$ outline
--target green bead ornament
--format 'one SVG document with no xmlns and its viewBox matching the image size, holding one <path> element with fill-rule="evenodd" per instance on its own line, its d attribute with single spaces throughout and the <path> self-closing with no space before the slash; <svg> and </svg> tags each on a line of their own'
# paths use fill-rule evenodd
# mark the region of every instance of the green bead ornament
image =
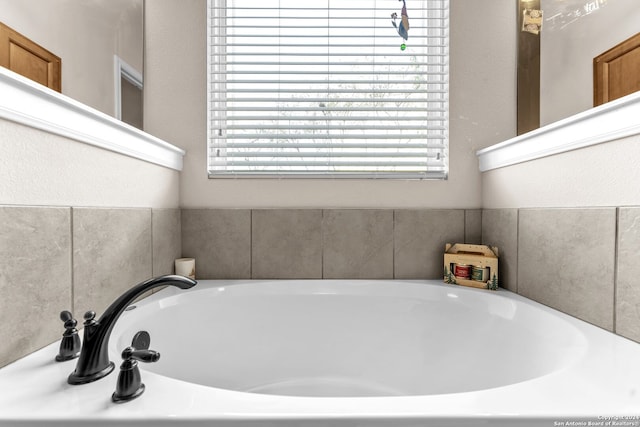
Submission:
<svg viewBox="0 0 640 427">
<path fill-rule="evenodd" d="M 404 44 L 401 44 L 400 48 L 403 52 L 406 48 L 406 44 L 402 43 Z"/>
</svg>

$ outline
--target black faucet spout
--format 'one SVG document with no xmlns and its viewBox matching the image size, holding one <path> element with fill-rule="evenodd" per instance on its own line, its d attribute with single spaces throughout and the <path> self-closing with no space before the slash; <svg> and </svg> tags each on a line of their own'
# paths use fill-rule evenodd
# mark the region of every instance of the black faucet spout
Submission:
<svg viewBox="0 0 640 427">
<path fill-rule="evenodd" d="M 68 383 L 74 385 L 83 384 L 95 381 L 111 373 L 116 365 L 108 359 L 108 346 L 110 335 L 117 320 L 127 307 L 138 297 L 148 291 L 157 287 L 170 285 L 183 289 L 188 289 L 196 285 L 196 281 L 183 276 L 173 275 L 166 275 L 144 281 L 131 288 L 115 300 L 105 311 L 99 320 L 95 321 L 95 312 L 90 311 L 84 314 L 84 337 L 80 354 L 75 370 L 68 376 Z"/>
</svg>

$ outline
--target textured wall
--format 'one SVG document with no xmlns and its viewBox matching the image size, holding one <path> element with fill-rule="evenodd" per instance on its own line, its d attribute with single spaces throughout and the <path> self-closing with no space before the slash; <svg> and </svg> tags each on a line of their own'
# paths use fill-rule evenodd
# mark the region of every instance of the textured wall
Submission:
<svg viewBox="0 0 640 427">
<path fill-rule="evenodd" d="M 504 208 L 537 208 L 615 206 L 631 206 L 640 205 L 640 171 L 637 165 L 640 154 L 640 135 L 628 137 L 523 163 L 492 170 L 482 174 L 483 209 Z"/>
<path fill-rule="evenodd" d="M 11 205 L 133 207 L 178 208 L 179 172 L 42 131 L 1 119 L 0 121 L 0 204 Z"/>
</svg>

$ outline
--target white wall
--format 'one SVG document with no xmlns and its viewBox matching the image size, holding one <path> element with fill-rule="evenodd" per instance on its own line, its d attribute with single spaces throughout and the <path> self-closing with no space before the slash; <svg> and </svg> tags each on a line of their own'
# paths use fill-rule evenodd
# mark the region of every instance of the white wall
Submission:
<svg viewBox="0 0 640 427">
<path fill-rule="evenodd" d="M 198 207 L 386 207 L 402 208 L 417 207 L 477 208 L 481 206 L 481 183 L 475 151 L 515 135 L 515 24 L 516 4 L 510 0 L 483 1 L 483 8 L 470 7 L 463 2 L 451 1 L 450 132 L 450 175 L 448 181 L 364 180 L 301 180 L 291 179 L 211 180 L 207 178 L 206 161 L 206 0 L 149 0 L 145 6 L 145 128 L 149 133 L 187 150 L 180 188 L 181 206 L 189 208 Z"/>
<path fill-rule="evenodd" d="M 608 0 L 598 7 L 593 6 L 599 1 L 575 0 L 541 0 L 541 6 L 544 12 L 545 21 L 541 34 L 540 120 L 542 126 L 570 116 L 593 107 L 593 58 L 597 56 L 640 31 L 640 8 L 637 0 Z M 585 7 L 590 5 L 593 12 L 587 15 Z M 576 10 L 582 15 L 577 17 Z"/>
<path fill-rule="evenodd" d="M 640 205 L 640 169 L 637 164 L 640 157 L 640 136 L 632 136 L 627 138 L 499 169 L 483 173 L 483 208 L 572 207 L 622 206 Z"/>
<path fill-rule="evenodd" d="M 62 93 L 112 116 L 114 115 L 114 54 L 118 55 L 126 62 L 141 72 L 143 71 L 143 0 L 101 0 L 97 1 L 71 0 L 0 0 L 0 21 L 62 58 Z"/>
<path fill-rule="evenodd" d="M 637 165 L 640 158 L 640 137 L 634 136 L 490 171 L 482 174 L 482 208 L 556 208 L 618 206 L 640 205 L 640 169 Z M 581 0 L 542 0 L 545 20 L 541 35 L 541 121 L 543 125 L 562 119 L 591 108 L 593 104 L 592 58 L 639 31 L 640 11 L 636 0 L 609 0 L 593 13 L 576 19 L 570 17 L 549 21 L 552 16 L 581 8 L 588 2 Z"/>
<path fill-rule="evenodd" d="M 52 134 L 0 119 L 0 195 L 0 205 L 71 206 L 178 208 L 179 172 Z"/>
</svg>

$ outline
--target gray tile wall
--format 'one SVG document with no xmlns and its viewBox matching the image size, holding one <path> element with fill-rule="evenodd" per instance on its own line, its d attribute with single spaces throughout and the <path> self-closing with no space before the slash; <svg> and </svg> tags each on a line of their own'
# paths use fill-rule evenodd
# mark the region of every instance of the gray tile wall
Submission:
<svg viewBox="0 0 640 427">
<path fill-rule="evenodd" d="M 0 330 L 0 367 L 61 338 L 63 328 L 58 316 L 61 310 L 71 310 L 80 322 L 84 312 L 90 309 L 100 314 L 124 290 L 148 277 L 173 273 L 173 260 L 183 256 L 196 257 L 197 276 L 202 278 L 440 278 L 442 273 L 441 256 L 445 243 L 462 241 L 466 235 L 469 243 L 479 243 L 481 234 L 481 210 L 361 210 L 275 209 L 271 210 L 165 209 L 0 206 L 0 309 L 3 325 Z"/>
<path fill-rule="evenodd" d="M 124 290 L 154 275 L 167 274 L 173 272 L 173 260 L 181 255 L 180 214 L 179 209 L 128 209 L 110 208 L 0 206 L 0 309 L 2 325 L 0 331 L 0 367 L 61 338 L 63 328 L 58 316 L 61 310 L 71 310 L 78 321 L 82 322 L 83 313 L 91 308 L 99 314 Z"/>
<path fill-rule="evenodd" d="M 618 222 L 616 271 L 617 275 L 615 301 L 615 329 L 616 333 L 640 342 L 640 208 L 619 208 L 618 213 Z"/>
<path fill-rule="evenodd" d="M 401 279 L 432 278 L 438 278 L 443 275 L 443 253 L 446 243 L 452 243 L 463 242 L 465 238 L 465 211 L 461 210 L 400 210 L 395 212 L 395 226 L 394 230 L 395 248 L 394 258 L 395 270 L 395 277 Z"/>
<path fill-rule="evenodd" d="M 322 221 L 322 231 L 323 277 L 329 279 L 348 278 L 361 279 L 366 278 L 389 279 L 394 277 L 394 233 L 394 212 L 390 210 L 338 210 L 324 210 Z"/>
<path fill-rule="evenodd" d="M 500 286 L 517 293 L 517 277 L 518 243 L 517 238 L 518 218 L 516 209 L 502 209 L 500 210 L 483 210 L 482 215 L 482 243 L 491 246 L 497 246 L 499 253 L 499 280 Z"/>
<path fill-rule="evenodd" d="M 635 207 L 597 208 L 529 209 L 506 209 L 484 210 L 482 216 L 482 243 L 499 246 L 501 252 L 500 267 L 503 278 L 502 285 L 527 297 L 626 337 L 640 342 L 640 250 L 640 208 Z"/>
<path fill-rule="evenodd" d="M 71 210 L 67 208 L 52 208 L 0 207 L 0 309 L 2 325 L 0 327 L 0 367 L 54 341 L 62 334 L 59 312 L 72 306 L 71 270 Z"/>
<path fill-rule="evenodd" d="M 246 279 L 251 278 L 251 211 L 244 209 L 232 209 L 228 210 L 212 209 L 183 209 L 181 213 L 182 239 L 182 252 L 184 257 L 196 258 L 196 277 L 201 278 L 234 279 Z"/>
<path fill-rule="evenodd" d="M 123 290 L 151 276 L 173 273 L 173 260 L 182 256 L 195 257 L 198 278 L 271 279 L 309 278 L 440 279 L 442 251 L 446 242 L 482 243 L 500 247 L 501 283 L 503 287 L 640 342 L 640 262 L 640 208 L 441 210 L 327 209 L 144 209 L 0 206 L 0 309 L 3 325 L 0 329 L 0 367 L 58 339 L 63 331 L 57 316 L 61 310 L 71 309 L 80 320 L 84 311 L 91 308 L 99 313 Z"/>
<path fill-rule="evenodd" d="M 252 275 L 267 279 L 278 278 L 285 279 L 300 278 L 317 279 L 322 278 L 322 234 L 321 230 L 322 216 L 322 210 L 258 210 L 252 212 L 251 217 L 252 242 L 251 247 Z"/>
<path fill-rule="evenodd" d="M 360 278 L 379 279 L 402 278 L 440 278 L 442 274 L 442 254 L 445 244 L 458 242 L 481 243 L 482 214 L 481 210 L 413 210 L 367 209 L 182 209 L 182 222 L 183 256 L 196 258 L 196 273 L 199 278 L 223 279 L 229 278 L 278 279 L 303 278 Z"/>
<path fill-rule="evenodd" d="M 73 247 L 73 271 L 74 313 L 81 318 L 81 314 L 89 310 L 93 310 L 100 315 L 108 305 L 132 285 L 148 279 L 152 274 L 151 233 L 151 211 L 147 209 L 112 209 L 72 208 L 73 225 L 72 229 Z"/>
</svg>

